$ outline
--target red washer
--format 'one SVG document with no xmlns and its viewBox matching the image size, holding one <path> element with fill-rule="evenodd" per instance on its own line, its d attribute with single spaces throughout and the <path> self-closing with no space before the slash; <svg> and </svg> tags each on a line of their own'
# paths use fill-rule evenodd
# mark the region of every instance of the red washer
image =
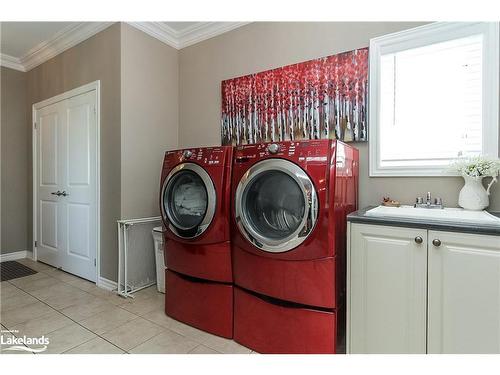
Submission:
<svg viewBox="0 0 500 375">
<path fill-rule="evenodd" d="M 170 151 L 165 154 L 161 178 L 160 204 L 164 226 L 165 260 L 168 267 L 166 282 L 166 314 L 176 319 L 209 332 L 228 338 L 232 337 L 232 272 L 230 242 L 230 190 L 232 159 L 232 147 L 211 147 Z M 214 306 L 218 306 L 218 314 L 210 310 Z"/>
<path fill-rule="evenodd" d="M 296 141 L 241 146 L 234 151 L 232 194 L 234 205 L 232 212 L 232 250 L 234 283 L 240 288 L 235 294 L 235 340 L 257 351 L 277 353 L 318 352 L 336 353 L 338 343 L 315 339 L 317 327 L 322 327 L 330 334 L 337 336 L 344 334 L 344 327 L 337 326 L 338 316 L 343 316 L 345 289 L 346 215 L 357 209 L 358 163 L 358 151 L 342 142 L 326 140 Z M 297 340 L 287 336 L 293 319 L 301 323 L 302 332 L 296 336 Z"/>
</svg>

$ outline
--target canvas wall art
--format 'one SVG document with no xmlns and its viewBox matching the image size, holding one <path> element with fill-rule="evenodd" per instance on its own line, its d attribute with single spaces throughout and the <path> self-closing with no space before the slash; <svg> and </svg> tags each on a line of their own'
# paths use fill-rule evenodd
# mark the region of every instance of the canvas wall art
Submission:
<svg viewBox="0 0 500 375">
<path fill-rule="evenodd" d="M 328 138 L 349 141 L 367 141 L 368 48 L 364 48 L 287 66 L 267 71 L 223 81 L 221 86 L 222 100 L 221 132 L 223 145 L 237 145 L 286 140 L 315 139 Z"/>
</svg>

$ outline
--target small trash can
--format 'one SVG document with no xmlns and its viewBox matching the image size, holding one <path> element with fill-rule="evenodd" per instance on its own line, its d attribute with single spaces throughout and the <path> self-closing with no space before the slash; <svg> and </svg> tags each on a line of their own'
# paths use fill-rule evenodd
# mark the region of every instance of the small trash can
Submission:
<svg viewBox="0 0 500 375">
<path fill-rule="evenodd" d="M 154 228 L 152 232 L 154 242 L 156 261 L 157 290 L 162 293 L 165 293 L 165 269 L 166 267 L 164 259 L 164 254 L 163 228 L 160 226 Z"/>
</svg>

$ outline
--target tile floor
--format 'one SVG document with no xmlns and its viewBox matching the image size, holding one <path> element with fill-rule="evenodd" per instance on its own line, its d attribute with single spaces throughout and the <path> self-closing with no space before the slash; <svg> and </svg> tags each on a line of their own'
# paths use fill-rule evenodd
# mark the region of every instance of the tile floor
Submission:
<svg viewBox="0 0 500 375">
<path fill-rule="evenodd" d="M 20 262 L 38 271 L 35 275 L 1 282 L 0 287 L 0 321 L 2 331 L 11 330 L 4 337 L 9 335 L 35 337 L 46 336 L 51 341 L 45 353 L 95 354 L 136 353 L 180 354 L 184 353 L 199 354 L 210 354 L 229 353 L 238 354 L 253 353 L 250 349 L 242 346 L 233 341 L 212 335 L 167 317 L 164 312 L 164 295 L 157 292 L 155 286 L 137 292 L 134 299 L 124 299 L 111 292 L 98 288 L 92 283 L 39 262 L 35 262 L 29 259 L 21 259 Z M 7 354 L 16 353 L 30 353 L 22 351 L 5 351 L 5 344 L 0 352 Z"/>
</svg>

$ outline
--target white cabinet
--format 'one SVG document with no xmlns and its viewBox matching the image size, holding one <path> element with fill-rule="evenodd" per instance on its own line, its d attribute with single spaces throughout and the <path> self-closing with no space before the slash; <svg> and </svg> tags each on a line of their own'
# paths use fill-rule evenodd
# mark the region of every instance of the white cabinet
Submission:
<svg viewBox="0 0 500 375">
<path fill-rule="evenodd" d="M 426 290 L 427 268 L 427 230 L 351 224 L 351 245 L 349 278 L 350 282 L 348 293 L 350 317 L 349 343 L 351 353 L 426 353 Z"/>
<path fill-rule="evenodd" d="M 350 223 L 348 234 L 348 305 L 347 352 L 354 353 L 500 353 L 500 237 L 484 235 L 437 231 L 421 229 Z"/>
<path fill-rule="evenodd" d="M 428 264 L 429 273 L 428 286 L 428 353 L 500 353 L 500 237 L 447 232 L 429 231 Z"/>
</svg>

